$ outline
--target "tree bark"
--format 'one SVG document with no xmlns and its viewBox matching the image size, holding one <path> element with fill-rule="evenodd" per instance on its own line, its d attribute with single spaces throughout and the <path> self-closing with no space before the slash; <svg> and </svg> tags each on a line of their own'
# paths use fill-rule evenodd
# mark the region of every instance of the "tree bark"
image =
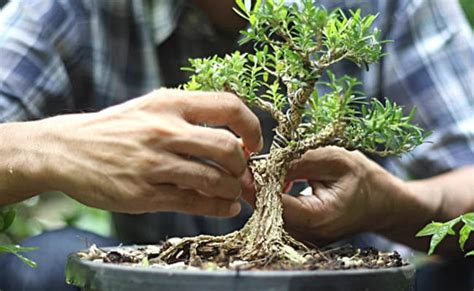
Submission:
<svg viewBox="0 0 474 291">
<path fill-rule="evenodd" d="M 286 167 L 276 162 L 279 162 L 271 156 L 268 159 L 252 162 L 251 167 L 255 181 L 255 186 L 257 191 L 256 198 L 256 207 L 250 219 L 241 231 L 242 239 L 245 242 L 241 254 L 243 258 L 250 257 L 263 257 L 273 254 L 283 242 L 283 219 L 282 215 L 283 211 L 281 199 L 281 194 L 283 190 L 284 181 L 286 174 Z"/>
</svg>

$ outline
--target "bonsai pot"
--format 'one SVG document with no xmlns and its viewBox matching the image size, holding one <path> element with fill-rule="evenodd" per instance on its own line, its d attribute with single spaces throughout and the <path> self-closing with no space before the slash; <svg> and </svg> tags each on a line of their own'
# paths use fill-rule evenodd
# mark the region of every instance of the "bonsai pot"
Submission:
<svg viewBox="0 0 474 291">
<path fill-rule="evenodd" d="M 184 291 L 193 290 L 226 291 L 230 290 L 259 291 L 263 290 L 282 291 L 333 290 L 370 291 L 377 290 L 392 291 L 413 290 L 414 286 L 415 267 L 410 264 L 401 267 L 372 269 L 360 269 L 332 271 L 328 270 L 312 271 L 293 271 L 223 270 L 177 270 L 158 267 L 123 265 L 91 261 L 80 258 L 77 253 L 73 253 L 68 258 L 66 269 L 66 282 L 85 290 L 111 290 L 116 291 L 135 290 L 177 290 Z"/>
</svg>

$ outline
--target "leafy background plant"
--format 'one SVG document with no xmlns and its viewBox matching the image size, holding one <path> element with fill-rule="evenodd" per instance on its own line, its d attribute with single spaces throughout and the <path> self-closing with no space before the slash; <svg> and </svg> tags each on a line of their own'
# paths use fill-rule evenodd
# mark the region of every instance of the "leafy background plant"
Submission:
<svg viewBox="0 0 474 291">
<path fill-rule="evenodd" d="M 471 233 L 474 229 L 474 212 L 470 212 L 446 222 L 432 222 L 427 225 L 417 233 L 416 237 L 427 237 L 431 236 L 428 254 L 432 256 L 438 246 L 446 237 L 459 235 L 458 242 L 460 247 L 463 252 L 465 251 L 465 245 L 469 238 Z M 470 0 L 460 0 L 460 3 L 472 27 L 474 28 L 474 1 Z M 470 250 L 464 256 L 474 256 L 474 250 Z M 457 232 L 455 227 L 460 227 L 458 226 L 463 225 Z"/>
<path fill-rule="evenodd" d="M 109 212 L 85 206 L 61 193 L 57 192 L 43 194 L 20 203 L 6 207 L 0 208 L 0 255 L 7 253 L 12 253 L 32 267 L 36 267 L 36 263 L 23 256 L 22 253 L 32 251 L 36 251 L 36 248 L 27 248 L 17 245 L 24 239 L 31 236 L 40 234 L 45 231 L 58 229 L 69 226 L 93 232 L 102 235 L 107 236 L 111 235 L 111 215 Z"/>
<path fill-rule="evenodd" d="M 472 27 L 474 28 L 474 1 L 470 0 L 460 0 L 461 6 L 462 6 L 469 21 Z"/>
<path fill-rule="evenodd" d="M 34 247 L 22 247 L 18 245 L 14 244 L 6 244 L 4 245 L 0 245 L 0 253 L 10 253 L 15 255 L 25 263 L 31 267 L 36 267 L 37 265 L 35 262 L 23 256 L 22 253 L 38 249 Z M 0 209 L 0 232 L 5 231 L 11 226 L 15 218 L 16 214 L 16 210 L 13 208 L 7 208 L 5 209 Z"/>
<path fill-rule="evenodd" d="M 453 219 L 446 222 L 432 222 L 427 225 L 421 230 L 417 233 L 416 237 L 422 237 L 431 236 L 429 249 L 427 254 L 432 255 L 440 243 L 448 236 L 452 236 L 459 235 L 458 243 L 462 251 L 465 251 L 465 245 L 470 236 L 471 232 L 474 231 L 474 212 L 470 212 Z M 474 250 L 466 252 L 465 256 L 470 256 L 474 255 Z M 458 225 L 464 225 L 457 231 L 455 230 Z"/>
</svg>

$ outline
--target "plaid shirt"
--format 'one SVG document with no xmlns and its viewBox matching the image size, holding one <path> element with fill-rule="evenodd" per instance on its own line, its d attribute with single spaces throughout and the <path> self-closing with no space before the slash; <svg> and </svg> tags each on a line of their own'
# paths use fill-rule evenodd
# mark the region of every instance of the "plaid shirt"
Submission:
<svg viewBox="0 0 474 291">
<path fill-rule="evenodd" d="M 0 15 L 0 121 L 32 120 L 66 112 L 98 110 L 144 94 L 159 86 L 176 86 L 187 78 L 178 68 L 187 65 L 187 58 L 222 53 L 220 42 L 206 18 L 187 1 L 154 0 L 16 0 L 7 5 Z M 355 0 L 335 1 L 315 1 L 328 7 L 341 6 L 346 9 L 361 7 L 364 13 L 380 13 L 375 25 L 382 29 L 383 37 L 395 41 L 385 46 L 388 55 L 380 63 L 373 65 L 366 73 L 348 62 L 333 67 L 336 74 L 349 73 L 360 77 L 368 96 L 385 96 L 407 107 L 417 106 L 416 122 L 422 127 L 434 132 L 427 143 L 419 147 L 412 153 L 401 158 L 390 158 L 378 161 L 390 170 L 401 177 L 422 178 L 474 163 L 474 45 L 472 32 L 457 1 L 433 0 Z M 186 224 L 190 228 L 172 232 L 171 235 L 189 235 L 195 232 L 227 232 L 230 228 L 213 222 L 211 228 L 198 230 L 202 218 L 191 218 Z M 162 218 L 161 227 L 174 223 Z M 240 219 L 234 225 L 242 224 L 244 220 Z M 138 225 L 132 222 L 130 229 Z M 157 241 L 157 237 L 146 239 Z"/>
</svg>

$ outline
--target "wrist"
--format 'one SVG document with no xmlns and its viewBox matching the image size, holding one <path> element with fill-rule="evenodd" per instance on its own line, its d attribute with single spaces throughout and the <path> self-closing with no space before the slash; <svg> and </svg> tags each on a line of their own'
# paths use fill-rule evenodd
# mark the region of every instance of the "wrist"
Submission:
<svg viewBox="0 0 474 291">
<path fill-rule="evenodd" d="M 44 135 L 45 133 L 39 121 L 27 122 L 6 123 L 0 125 L 0 155 L 2 162 L 0 166 L 0 204 L 7 204 L 20 201 L 49 190 L 48 179 L 49 165 L 47 151 L 48 145 Z"/>
<path fill-rule="evenodd" d="M 436 211 L 433 201 L 428 201 L 427 196 L 421 194 L 416 183 L 404 181 L 393 175 L 378 165 L 373 163 L 367 175 L 369 198 L 369 209 L 372 213 L 366 217 L 371 218 L 368 220 L 365 231 L 374 231 L 385 235 L 389 235 L 396 231 L 407 231 L 416 233 L 416 226 L 421 225 L 431 218 Z"/>
<path fill-rule="evenodd" d="M 426 185 L 421 181 L 404 181 L 386 172 L 386 182 L 381 193 L 384 195 L 389 203 L 386 208 L 385 219 L 382 219 L 383 222 L 375 231 L 397 240 L 401 238 L 414 236 L 421 228 L 436 217 L 442 204 L 442 199 L 441 194 L 435 189 L 427 189 Z"/>
</svg>

